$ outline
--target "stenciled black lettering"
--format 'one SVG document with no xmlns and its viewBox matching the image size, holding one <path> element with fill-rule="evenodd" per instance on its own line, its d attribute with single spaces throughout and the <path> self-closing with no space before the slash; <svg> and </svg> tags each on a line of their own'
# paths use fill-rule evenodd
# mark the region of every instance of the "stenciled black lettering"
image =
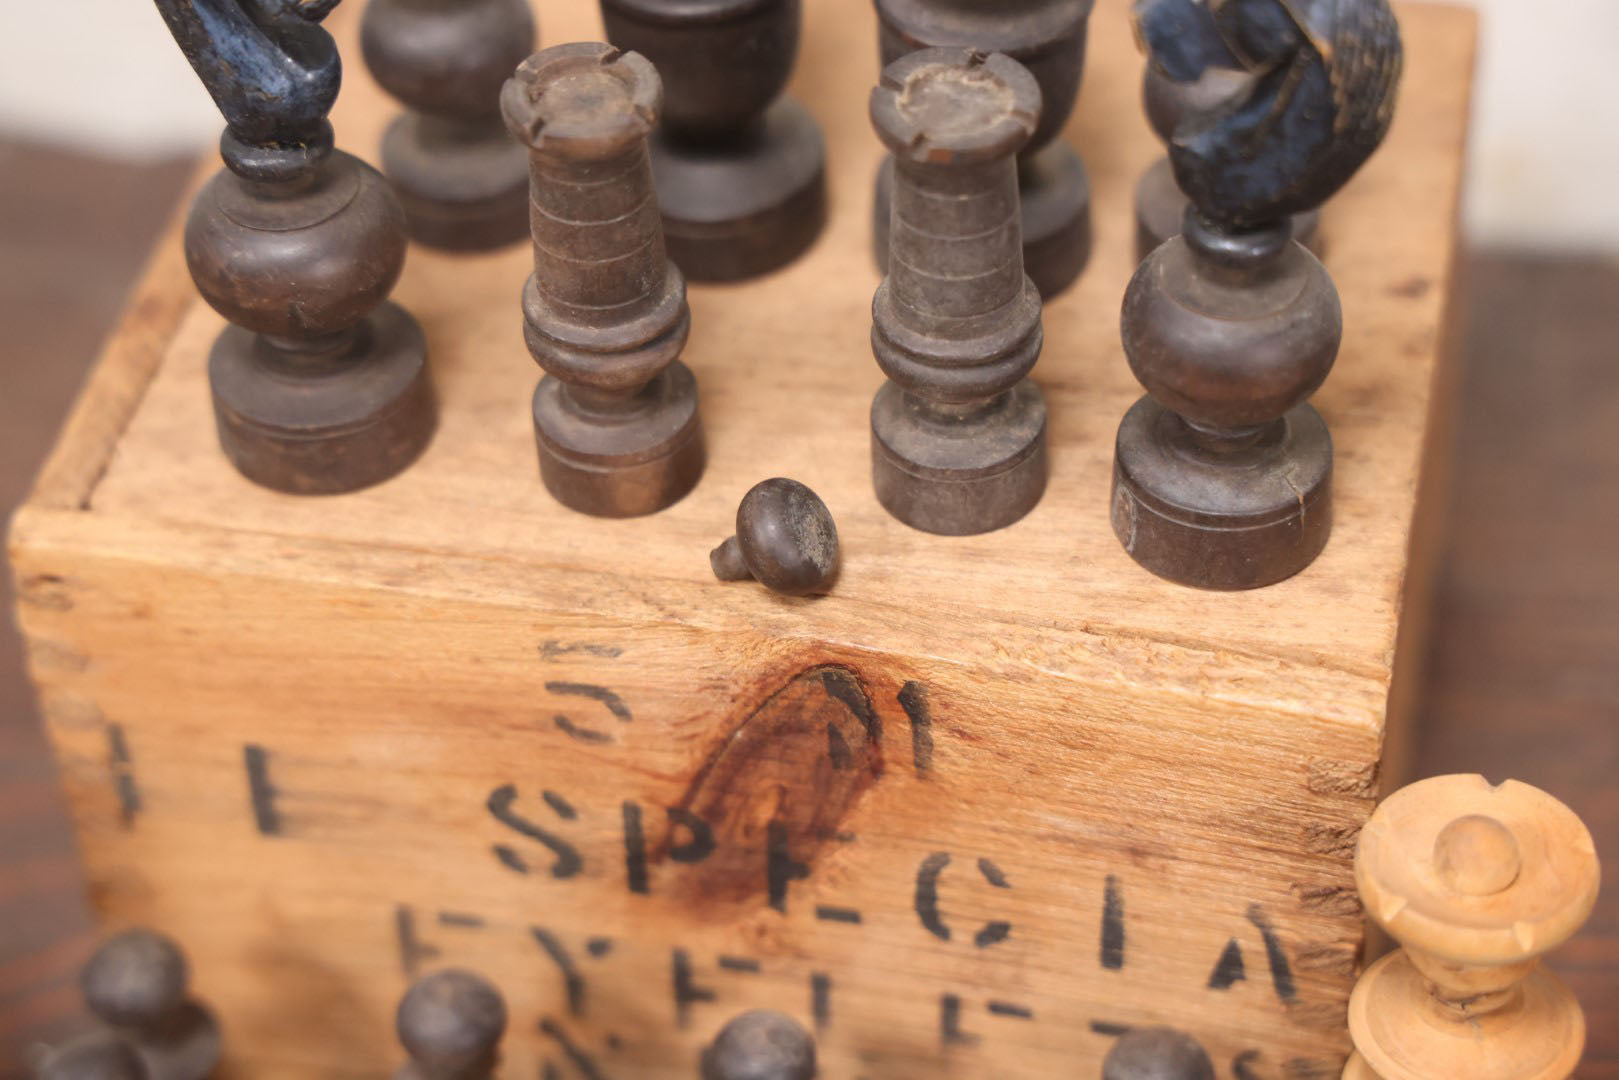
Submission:
<svg viewBox="0 0 1619 1080">
<path fill-rule="evenodd" d="M 920 777 L 926 777 L 931 773 L 934 750 L 931 714 L 926 686 L 916 680 L 905 683 L 898 695 L 898 700 L 910 723 L 911 731 L 914 773 Z"/>
<path fill-rule="evenodd" d="M 624 801 L 621 808 L 627 885 L 630 892 L 644 895 L 650 892 L 648 874 L 646 844 L 641 810 L 634 801 Z"/>
<path fill-rule="evenodd" d="M 557 937 L 546 928 L 530 925 L 531 935 L 562 973 L 570 1015 L 582 1017 L 585 1007 L 586 982 L 584 978 Z"/>
<path fill-rule="evenodd" d="M 715 1001 L 715 993 L 712 989 L 700 986 L 696 983 L 689 955 L 684 949 L 674 948 L 671 957 L 672 987 L 676 1013 L 676 1024 L 681 1028 L 686 1028 L 690 1021 L 690 1008 L 696 1004 Z"/>
<path fill-rule="evenodd" d="M 127 830 L 132 828 L 142 808 L 142 802 L 134 771 L 132 759 L 122 726 L 116 723 L 108 723 L 106 727 L 109 765 L 119 805 L 120 826 Z"/>
<path fill-rule="evenodd" d="M 605 1075 L 591 1056 L 573 1041 L 562 1027 L 554 1020 L 545 1016 L 539 1023 L 539 1031 L 558 1044 L 564 1054 L 578 1071 L 584 1080 L 607 1080 Z"/>
<path fill-rule="evenodd" d="M 566 879 L 576 876 L 584 865 L 578 851 L 570 844 L 514 811 L 513 806 L 517 797 L 516 785 L 508 784 L 493 789 L 485 804 L 493 817 L 503 825 L 541 844 L 550 850 L 554 857 L 550 872 L 555 879 Z M 513 865 L 497 846 L 496 855 L 509 866 Z M 519 857 L 517 861 L 527 873 L 526 863 Z M 509 849 L 505 850 L 512 855 L 517 854 Z"/>
<path fill-rule="evenodd" d="M 1246 913 L 1247 920 L 1259 930 L 1266 948 L 1267 959 L 1275 992 L 1282 1003 L 1292 1003 L 1298 999 L 1297 989 L 1284 946 L 1259 905 L 1251 904 Z"/>
<path fill-rule="evenodd" d="M 414 979 L 424 963 L 437 958 L 441 954 L 439 949 L 422 941 L 417 934 L 414 909 L 407 905 L 396 904 L 394 913 L 395 935 L 403 974 L 409 980 Z"/>
<path fill-rule="evenodd" d="M 1099 958 L 1102 968 L 1110 970 L 1120 970 L 1125 964 L 1125 945 L 1124 902 L 1121 882 L 1115 875 L 1108 875 L 1105 883 L 1103 913 L 1100 937 Z"/>
<path fill-rule="evenodd" d="M 951 931 L 943 921 L 938 908 L 938 884 L 940 876 L 952 859 L 948 852 L 934 852 L 924 858 L 917 872 L 914 895 L 914 908 L 924 928 L 941 941 L 950 941 Z"/>
<path fill-rule="evenodd" d="M 1239 942 L 1233 937 L 1228 942 L 1214 966 L 1207 983 L 1207 988 L 1217 990 L 1226 990 L 1236 983 L 1246 979 L 1245 962 Z"/>
<path fill-rule="evenodd" d="M 672 835 L 676 829 L 683 829 L 689 838 L 683 844 L 672 844 L 668 851 L 669 858 L 677 863 L 688 864 L 697 863 L 708 857 L 715 849 L 716 843 L 712 827 L 695 813 L 681 807 L 671 807 L 666 809 Z"/>
<path fill-rule="evenodd" d="M 545 685 L 547 691 L 563 696 L 579 697 L 599 703 L 621 723 L 631 723 L 633 718 L 630 708 L 617 693 L 603 686 L 594 684 L 563 681 L 548 681 Z M 595 742 L 611 741 L 612 735 L 576 724 L 563 715 L 556 718 L 559 728 L 578 738 Z"/>
<path fill-rule="evenodd" d="M 270 780 L 267 750 L 256 744 L 245 744 L 244 749 L 244 761 L 248 779 L 250 802 L 258 832 L 262 835 L 271 836 L 279 835 L 282 827 L 282 821 L 274 802 L 278 792 Z"/>
<path fill-rule="evenodd" d="M 812 1014 L 817 1031 L 824 1031 L 831 1025 L 831 1006 L 832 979 L 829 974 L 816 972 L 811 974 L 811 996 Z"/>
<path fill-rule="evenodd" d="M 791 881 L 806 879 L 809 875 L 809 867 L 793 859 L 790 853 L 788 831 L 784 822 L 772 821 L 767 825 L 767 889 L 770 906 L 780 912 L 785 913 L 787 909 L 788 888 Z"/>
<path fill-rule="evenodd" d="M 1032 1009 L 1018 1004 L 996 1000 L 989 1000 L 986 1005 L 987 1011 L 994 1015 L 1013 1018 L 1029 1020 L 1035 1018 Z"/>
<path fill-rule="evenodd" d="M 956 994 L 946 993 L 940 997 L 940 1021 L 941 1041 L 947 1047 L 954 1045 L 974 1045 L 980 1040 L 978 1035 L 964 1031 L 961 1026 L 961 999 Z"/>
</svg>

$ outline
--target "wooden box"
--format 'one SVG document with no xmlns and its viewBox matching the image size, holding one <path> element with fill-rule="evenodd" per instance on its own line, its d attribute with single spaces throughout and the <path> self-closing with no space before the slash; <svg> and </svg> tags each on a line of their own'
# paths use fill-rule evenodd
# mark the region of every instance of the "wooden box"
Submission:
<svg viewBox="0 0 1619 1080">
<path fill-rule="evenodd" d="M 189 949 L 197 988 L 224 1019 L 232 1077 L 378 1077 L 399 1060 L 390 1017 L 410 975 L 437 964 L 470 965 L 495 978 L 511 1005 L 506 1077 L 692 1078 L 696 1050 L 734 1012 L 761 1004 L 786 1009 L 818 1030 L 826 1080 L 1087 1076 L 1125 1026 L 1170 1022 L 1204 1040 L 1226 1076 L 1334 1076 L 1348 1048 L 1344 1013 L 1363 933 L 1350 859 L 1396 733 L 1424 575 L 1417 493 L 1437 416 L 1473 39 L 1472 16 L 1454 8 L 1404 6 L 1409 62 L 1398 120 L 1386 147 L 1326 212 L 1326 260 L 1342 293 L 1347 333 L 1335 373 L 1315 399 L 1337 440 L 1336 527 L 1323 557 L 1295 580 L 1250 594 L 1207 594 L 1159 582 L 1132 564 L 1109 530 L 1107 504 L 1114 427 L 1139 392 L 1118 346 L 1118 305 L 1131 270 L 1133 181 L 1159 151 L 1137 105 L 1141 62 L 1117 1 L 1095 12 L 1086 86 L 1068 137 L 1086 154 L 1095 192 L 1096 255 L 1078 286 L 1049 305 L 1039 380 L 1050 404 L 1052 482 L 1038 510 L 1009 530 L 966 540 L 922 535 L 887 517 L 869 490 L 867 408 L 881 378 L 869 352 L 870 196 L 880 153 L 864 111 L 876 68 L 873 16 L 862 0 L 813 0 L 794 89 L 826 126 L 833 220 L 812 253 L 786 271 L 745 286 L 693 288 L 689 363 L 698 375 L 712 461 L 696 493 L 653 519 L 601 522 L 559 508 L 538 484 L 527 401 L 538 374 L 523 346 L 518 301 L 528 250 L 467 258 L 414 250 L 396 295 L 426 327 L 443 412 L 425 458 L 393 482 L 353 496 L 301 499 L 261 491 L 236 476 L 216 447 L 203 358 L 222 321 L 196 298 L 170 235 L 10 534 L 22 625 L 98 908 L 108 922 L 166 928 Z M 820 490 L 838 518 L 846 565 L 832 597 L 798 602 L 711 579 L 707 558 L 752 482 L 790 474 Z M 351 61 L 336 124 L 343 145 L 368 154 L 392 110 L 363 72 L 348 10 L 332 21 Z M 600 36 L 593 4 L 556 0 L 540 9 L 545 43 Z"/>
</svg>

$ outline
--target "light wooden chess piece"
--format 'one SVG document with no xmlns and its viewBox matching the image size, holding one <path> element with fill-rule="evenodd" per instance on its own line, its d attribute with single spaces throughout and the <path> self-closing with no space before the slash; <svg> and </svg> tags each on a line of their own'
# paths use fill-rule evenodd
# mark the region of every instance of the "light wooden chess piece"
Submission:
<svg viewBox="0 0 1619 1080">
<path fill-rule="evenodd" d="M 1451 775 L 1414 783 L 1384 800 L 1361 833 L 1356 858 L 1357 885 L 1369 916 L 1404 946 L 1370 966 L 1352 992 L 1348 1026 L 1356 1049 L 1343 1072 L 1344 1080 L 1565 1080 L 1577 1066 L 1585 1044 L 1585 1021 L 1577 1001 L 1560 979 L 1538 962 L 1541 955 L 1568 940 L 1590 915 L 1599 887 L 1599 865 L 1590 833 L 1570 809 L 1538 789 L 1511 779 L 1495 787 L 1479 775 Z"/>
</svg>

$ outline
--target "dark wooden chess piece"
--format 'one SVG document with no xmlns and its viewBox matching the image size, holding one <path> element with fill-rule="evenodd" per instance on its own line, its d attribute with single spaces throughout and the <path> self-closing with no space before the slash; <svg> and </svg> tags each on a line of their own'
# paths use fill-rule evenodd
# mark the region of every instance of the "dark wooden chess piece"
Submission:
<svg viewBox="0 0 1619 1080">
<path fill-rule="evenodd" d="M 1305 400 L 1324 382 L 1337 355 L 1343 325 L 1336 289 L 1322 264 L 1291 237 L 1291 216 L 1315 208 L 1346 182 L 1380 143 L 1389 126 L 1401 59 L 1398 30 L 1385 0 L 1341 0 L 1308 8 L 1312 24 L 1294 22 L 1293 8 L 1279 0 L 1249 0 L 1206 6 L 1198 0 L 1137 0 L 1137 32 L 1168 77 L 1188 83 L 1214 65 L 1250 72 L 1250 91 L 1179 125 L 1170 151 L 1176 179 L 1192 201 L 1181 234 L 1158 248 L 1138 268 L 1123 303 L 1122 337 L 1132 370 L 1150 393 L 1127 413 L 1117 435 L 1111 518 L 1116 534 L 1135 561 L 1164 578 L 1198 587 L 1229 590 L 1271 585 L 1304 569 L 1325 546 L 1331 529 L 1332 446 L 1326 423 Z"/>
<path fill-rule="evenodd" d="M 506 1006 L 498 990 L 479 974 L 459 969 L 447 969 L 428 974 L 414 983 L 401 1000 L 396 1013 L 396 1032 L 411 1059 L 394 1073 L 394 1080 L 491 1080 L 499 1058 L 499 1045 L 507 1024 Z"/>
<path fill-rule="evenodd" d="M 650 149 L 669 255 L 691 281 L 729 281 L 759 275 L 791 262 L 817 238 L 826 219 L 825 147 L 817 122 L 801 104 L 781 95 L 796 59 L 801 21 L 801 0 L 705 0 L 701 3 L 670 3 L 666 0 L 600 0 L 609 42 L 653 61 L 666 87 L 661 126 L 651 136 Z"/>
<path fill-rule="evenodd" d="M 870 100 L 871 120 L 895 161 L 889 272 L 874 297 L 873 350 L 889 381 L 877 393 L 871 412 L 874 487 L 881 504 L 904 523 L 929 532 L 958 536 L 992 531 L 1017 521 L 1038 503 L 1046 483 L 1046 411 L 1041 391 L 1027 377 L 1042 348 L 1041 298 L 1022 267 L 1015 154 L 1037 129 L 1041 94 L 1033 75 L 1008 56 L 942 47 L 911 53 L 887 66 Z"/>
<path fill-rule="evenodd" d="M 512 132 L 531 148 L 532 211 L 535 269 L 523 292 L 527 347 L 546 373 L 533 396 L 533 412 L 544 484 L 559 501 L 576 510 L 604 517 L 630 517 L 662 510 L 690 492 L 701 476 L 705 460 L 694 375 L 678 358 L 691 329 L 684 277 L 666 256 L 646 141 L 656 124 L 662 100 L 660 76 L 646 58 L 595 42 L 548 48 L 525 61 L 502 91 L 503 114 Z"/>
<path fill-rule="evenodd" d="M 405 211 L 410 236 L 419 243 L 448 250 L 482 251 L 514 243 L 528 236 L 528 163 L 526 151 L 510 137 L 500 117 L 499 94 L 511 71 L 534 50 L 535 25 L 527 0 L 371 0 L 364 10 L 361 37 L 364 59 L 379 84 L 409 108 L 386 129 L 381 149 L 383 168 Z"/>
<path fill-rule="evenodd" d="M 1210 1057 L 1197 1040 L 1186 1034 L 1167 1027 L 1135 1028 L 1119 1038 L 1104 1060 L 1101 1080 L 1215 1080 L 1215 1071 Z"/>
<path fill-rule="evenodd" d="M 814 1080 L 817 1071 L 815 1045 L 812 1036 L 791 1017 L 771 1010 L 754 1010 L 742 1014 L 729 1021 L 702 1055 L 700 1080 Z"/>
<path fill-rule="evenodd" d="M 188 964 L 177 946 L 168 938 L 147 930 L 130 930 L 111 939 L 98 948 L 81 973 L 81 987 L 91 1012 L 136 1052 L 150 1080 L 203 1080 L 212 1073 L 222 1055 L 219 1026 L 207 1009 L 188 996 Z"/>
<path fill-rule="evenodd" d="M 1150 62 L 1144 70 L 1142 93 L 1144 109 L 1151 127 L 1167 145 L 1183 117 L 1207 115 L 1227 100 L 1244 92 L 1252 78 L 1245 73 L 1214 67 L 1206 69 L 1200 78 L 1190 83 L 1175 83 Z M 1179 233 L 1190 201 L 1177 183 L 1168 155 L 1155 162 L 1143 175 L 1136 189 L 1137 257 L 1143 259 L 1164 242 Z M 1293 238 L 1319 255 L 1319 209 L 1311 209 L 1293 216 Z"/>
<path fill-rule="evenodd" d="M 127 1042 L 108 1032 L 102 1031 L 83 1036 L 61 1047 L 46 1051 L 33 1071 L 37 1080 L 150 1080 L 139 1056 Z"/>
<path fill-rule="evenodd" d="M 710 560 L 714 575 L 722 581 L 757 580 L 773 591 L 787 595 L 805 595 L 828 592 L 838 572 L 839 544 L 835 523 L 823 501 L 810 488 L 792 479 L 774 478 L 758 483 L 744 496 L 736 516 L 736 533 L 711 552 Z"/>
<path fill-rule="evenodd" d="M 226 166 L 207 183 L 192 207 L 184 238 L 190 271 L 204 299 L 231 322 L 212 348 L 209 371 L 219 435 L 225 453 L 248 479 L 281 491 L 306 495 L 352 491 L 390 478 L 415 460 L 432 437 L 436 416 L 423 334 L 411 316 L 387 299 L 402 270 L 406 248 L 403 213 L 384 179 L 366 164 L 336 149 L 326 116 L 338 93 L 341 71 L 337 47 L 319 24 L 336 0 L 156 0 L 158 9 L 228 122 L 220 147 Z"/>
<path fill-rule="evenodd" d="M 1037 79 L 1044 105 L 1036 130 L 1017 157 L 1024 267 L 1044 298 L 1064 291 L 1082 272 L 1091 250 L 1091 194 L 1088 174 L 1080 155 L 1059 137 L 1073 110 L 1083 77 L 1089 16 L 1095 0 L 1009 0 L 993 4 L 975 0 L 876 0 L 882 62 L 886 66 L 909 52 L 930 47 L 957 46 L 1004 54 L 1023 64 Z M 874 239 L 879 266 L 886 272 L 894 159 L 888 158 L 879 172 L 875 204 Z"/>
</svg>

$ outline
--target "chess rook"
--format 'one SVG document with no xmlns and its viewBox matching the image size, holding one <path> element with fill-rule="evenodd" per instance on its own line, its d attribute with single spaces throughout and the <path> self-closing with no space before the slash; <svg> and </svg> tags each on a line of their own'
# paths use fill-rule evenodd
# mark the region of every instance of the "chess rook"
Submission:
<svg viewBox="0 0 1619 1080">
<path fill-rule="evenodd" d="M 1083 78 L 1089 18 L 1094 0 L 1015 0 L 991 5 L 974 0 L 876 0 L 881 58 L 885 66 L 910 52 L 931 47 L 954 46 L 1007 55 L 1025 66 L 1038 82 L 1043 104 L 1039 124 L 1017 157 L 1024 267 L 1044 298 L 1055 296 L 1073 283 L 1088 262 L 1091 246 L 1091 194 L 1088 174 L 1079 153 L 1058 138 L 1072 113 Z M 888 158 L 879 171 L 875 203 L 874 242 L 879 265 L 886 273 L 889 248 L 890 203 L 894 181 L 894 159 Z"/>
<path fill-rule="evenodd" d="M 228 121 L 220 148 L 227 167 L 208 181 L 193 205 L 185 228 L 185 255 L 199 293 L 230 322 L 211 350 L 209 374 L 219 438 L 225 453 L 243 475 L 264 486 L 295 494 L 328 494 L 355 490 L 391 478 L 417 458 L 431 438 L 437 421 L 424 336 L 412 317 L 387 299 L 405 264 L 404 214 L 382 175 L 334 146 L 332 128 L 325 118 L 338 92 L 341 68 L 336 46 L 317 21 L 331 5 L 284 5 L 276 13 L 253 17 L 233 3 L 206 21 L 187 0 L 158 0 L 159 10 Z"/>
<path fill-rule="evenodd" d="M 401 1000 L 396 1013 L 396 1032 L 411 1059 L 394 1074 L 394 1080 L 491 1080 L 499 1058 L 499 1044 L 507 1025 L 507 1008 L 498 990 L 479 974 L 459 969 L 445 969 L 426 975 L 413 984 Z"/>
<path fill-rule="evenodd" d="M 535 25 L 527 0 L 371 0 L 364 10 L 360 36 L 366 64 L 380 85 L 409 108 L 388 126 L 381 148 L 382 166 L 405 211 L 410 237 L 420 243 L 449 250 L 482 251 L 517 242 L 527 235 L 528 154 L 508 134 L 500 116 L 499 93 L 512 70 L 534 50 Z"/>
<path fill-rule="evenodd" d="M 646 58 L 595 42 L 555 46 L 524 61 L 502 92 L 503 113 L 510 130 L 530 148 L 532 233 L 535 269 L 522 294 L 527 344 L 546 374 L 534 394 L 533 410 L 543 482 L 560 502 L 580 512 L 607 517 L 628 517 L 652 513 L 675 503 L 697 484 L 705 462 L 694 375 L 678 358 L 691 328 L 683 277 L 666 255 L 646 140 L 657 123 L 662 97 L 660 77 Z"/>
<path fill-rule="evenodd" d="M 120 1040 L 134 1050 L 150 1080 L 202 1080 L 211 1075 L 222 1054 L 218 1024 L 203 1006 L 188 996 L 188 965 L 178 947 L 166 937 L 146 930 L 131 930 L 112 938 L 99 947 L 81 972 L 81 987 L 89 1010 Z M 119 1055 L 112 1051 L 105 1060 L 115 1064 Z"/>
<path fill-rule="evenodd" d="M 653 61 L 666 87 L 662 120 L 649 145 L 669 255 L 691 281 L 728 281 L 756 276 L 791 262 L 818 237 L 826 218 L 825 147 L 820 128 L 804 106 L 782 94 L 797 55 L 801 20 L 801 0 L 707 0 L 703 3 L 670 4 L 665 0 L 600 0 L 609 42 Z"/>
<path fill-rule="evenodd" d="M 1186 115 L 1206 115 L 1241 92 L 1247 79 L 1241 72 L 1211 67 L 1195 82 L 1182 84 L 1172 81 L 1150 62 L 1145 68 L 1142 89 L 1143 106 L 1151 128 L 1166 144 L 1172 140 L 1177 127 Z M 1143 259 L 1163 243 L 1179 233 L 1190 201 L 1176 180 L 1170 159 L 1167 155 L 1150 166 L 1139 181 L 1135 197 L 1138 260 Z M 1293 238 L 1319 255 L 1319 231 L 1320 211 L 1311 209 L 1293 216 Z"/>
<path fill-rule="evenodd" d="M 1041 392 L 1028 378 L 1043 342 L 1040 294 L 1023 271 L 1014 155 L 1036 130 L 1040 109 L 1040 87 L 1026 69 L 1010 58 L 957 47 L 912 52 L 888 66 L 870 100 L 871 120 L 895 160 L 889 271 L 874 297 L 872 342 L 876 359 L 889 380 L 877 393 L 871 412 L 873 479 L 878 499 L 889 512 L 912 527 L 937 534 L 964 535 L 991 531 L 1018 521 L 1038 503 L 1046 483 L 1046 412 Z"/>
<path fill-rule="evenodd" d="M 1474 774 L 1427 779 L 1397 791 L 1380 805 L 1359 836 L 1355 878 L 1368 915 L 1404 947 L 1375 962 L 1356 985 L 1349 1005 L 1349 1027 L 1356 1051 L 1344 1073 L 1345 1080 L 1466 1077 L 1470 1080 L 1563 1080 L 1572 1074 L 1584 1050 L 1585 1022 L 1579 1004 L 1559 978 L 1540 964 L 1540 956 L 1567 941 L 1590 916 L 1601 875 L 1591 835 L 1570 809 L 1537 788 L 1511 780 L 1497 786 Z"/>
<path fill-rule="evenodd" d="M 1323 383 L 1335 362 L 1343 330 L 1337 291 L 1322 264 L 1291 237 L 1293 215 L 1315 208 L 1348 180 L 1380 143 L 1389 126 L 1402 55 L 1398 29 L 1384 0 L 1344 0 L 1307 27 L 1294 21 L 1293 9 L 1277 0 L 1215 8 L 1195 0 L 1137 0 L 1137 35 L 1151 50 L 1151 62 L 1182 85 L 1213 77 L 1214 72 L 1247 72 L 1242 91 L 1202 113 L 1182 117 L 1170 149 L 1175 178 L 1190 199 L 1181 234 L 1158 247 L 1141 263 L 1125 294 L 1120 329 L 1131 369 L 1148 392 L 1123 418 L 1116 439 L 1111 521 L 1121 544 L 1140 565 L 1169 581 L 1231 591 L 1274 584 L 1306 568 L 1324 548 L 1331 532 L 1332 443 L 1326 424 L 1306 399 Z"/>
<path fill-rule="evenodd" d="M 700 1080 L 814 1080 L 817 1070 L 815 1045 L 812 1037 L 797 1021 L 781 1013 L 768 1010 L 754 1010 L 740 1015 L 728 1022 L 702 1056 Z"/>
</svg>

